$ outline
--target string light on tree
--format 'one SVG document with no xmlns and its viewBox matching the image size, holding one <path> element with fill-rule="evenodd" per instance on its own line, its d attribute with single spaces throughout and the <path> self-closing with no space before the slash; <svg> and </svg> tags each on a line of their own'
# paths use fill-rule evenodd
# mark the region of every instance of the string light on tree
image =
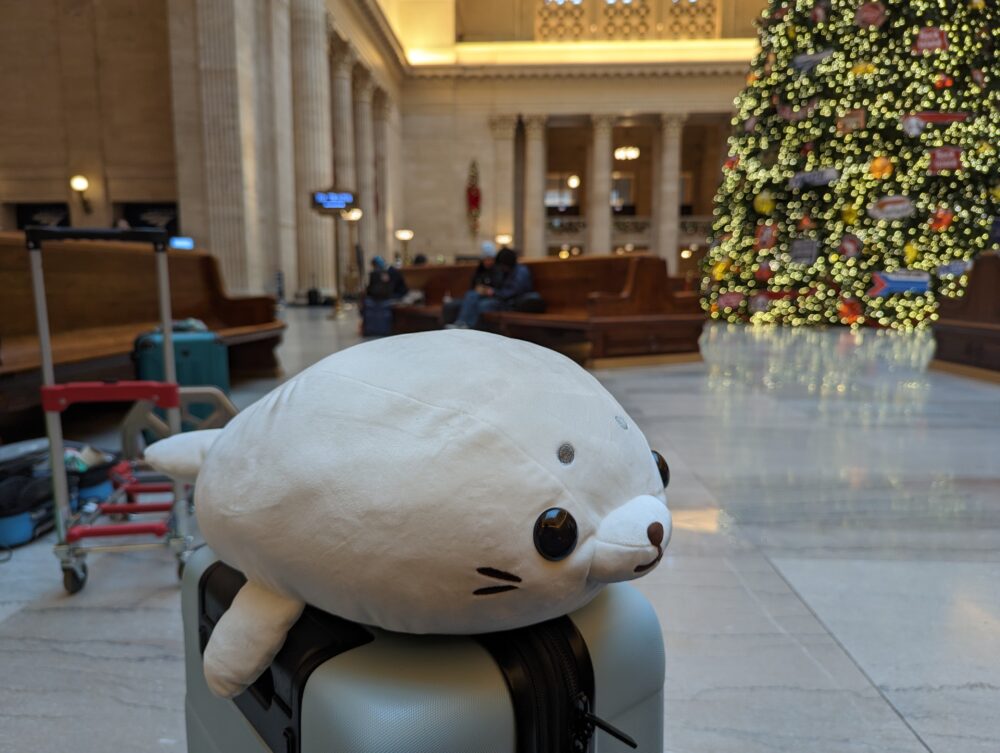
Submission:
<svg viewBox="0 0 1000 753">
<path fill-rule="evenodd" d="M 970 259 L 999 240 L 990 236 L 1000 214 L 1000 77 L 997 66 L 1000 3 L 978 0 L 771 0 L 759 23 L 761 47 L 738 103 L 728 159 L 717 201 L 714 240 L 705 259 L 704 303 L 713 318 L 794 325 L 834 324 L 907 328 L 925 327 L 935 319 L 938 298 L 962 293 Z"/>
</svg>

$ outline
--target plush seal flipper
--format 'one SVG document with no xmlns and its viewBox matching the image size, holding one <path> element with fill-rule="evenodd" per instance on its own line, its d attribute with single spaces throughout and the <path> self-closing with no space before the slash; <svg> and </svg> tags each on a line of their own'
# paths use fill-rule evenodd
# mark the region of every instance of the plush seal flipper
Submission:
<svg viewBox="0 0 1000 753">
<path fill-rule="evenodd" d="M 178 434 L 156 442 L 148 447 L 144 454 L 145 460 L 157 470 L 179 481 L 193 483 L 209 450 L 222 433 L 222 429 L 213 429 Z"/>
<path fill-rule="evenodd" d="M 207 683 L 212 692 L 223 698 L 231 698 L 246 689 L 269 665 L 284 643 L 288 631 L 300 616 L 304 607 L 303 603 L 248 581 L 238 593 L 229 609 L 222 615 L 211 636 L 203 657 L 204 671 Z"/>
</svg>

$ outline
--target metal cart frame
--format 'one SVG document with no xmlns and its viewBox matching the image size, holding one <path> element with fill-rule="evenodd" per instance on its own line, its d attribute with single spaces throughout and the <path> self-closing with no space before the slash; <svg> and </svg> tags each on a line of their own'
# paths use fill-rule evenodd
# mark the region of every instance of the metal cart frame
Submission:
<svg viewBox="0 0 1000 753">
<path fill-rule="evenodd" d="M 181 426 L 180 401 L 173 347 L 172 320 L 167 252 L 169 235 L 161 229 L 90 229 L 43 227 L 27 227 L 25 234 L 29 256 L 41 354 L 43 383 L 41 394 L 49 445 L 53 484 L 55 523 L 58 541 L 54 549 L 63 570 L 64 587 L 71 594 L 83 589 L 87 578 L 86 553 L 101 551 L 124 551 L 169 546 L 176 554 L 181 567 L 191 547 L 187 505 L 182 484 L 161 482 L 144 485 L 133 479 L 128 487 L 124 504 L 115 497 L 108 503 L 74 516 L 70 507 L 69 490 L 65 467 L 61 415 L 71 404 L 83 403 L 148 401 L 165 410 L 170 434 L 179 433 Z M 42 242 L 60 240 L 132 241 L 152 244 L 154 251 L 164 352 L 164 381 L 130 381 L 56 383 L 42 260 Z M 92 522 L 102 514 L 127 519 L 130 514 L 169 513 L 159 520 L 96 525 Z M 144 493 L 162 493 L 173 492 L 172 502 L 142 503 L 137 497 Z M 111 537 L 129 537 L 120 543 L 83 543 L 91 539 L 106 539 Z"/>
</svg>

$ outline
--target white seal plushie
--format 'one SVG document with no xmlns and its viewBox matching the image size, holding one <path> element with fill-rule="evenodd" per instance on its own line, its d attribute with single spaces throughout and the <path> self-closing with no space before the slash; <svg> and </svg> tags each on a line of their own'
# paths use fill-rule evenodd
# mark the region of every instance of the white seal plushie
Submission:
<svg viewBox="0 0 1000 753">
<path fill-rule="evenodd" d="M 215 628 L 203 659 L 210 689 L 226 698 L 242 691 L 268 666 L 306 603 L 357 622 L 413 633 L 478 633 L 515 628 L 565 614 L 589 602 L 606 583 L 638 578 L 659 563 L 671 532 L 671 517 L 665 503 L 666 465 L 624 410 L 593 376 L 567 358 L 539 346 L 482 332 L 454 330 L 393 337 L 359 345 L 325 358 L 272 391 L 234 418 L 225 429 L 181 434 L 150 446 L 145 457 L 156 469 L 195 483 L 195 505 L 202 534 L 221 559 L 246 574 L 248 581 Z"/>
</svg>

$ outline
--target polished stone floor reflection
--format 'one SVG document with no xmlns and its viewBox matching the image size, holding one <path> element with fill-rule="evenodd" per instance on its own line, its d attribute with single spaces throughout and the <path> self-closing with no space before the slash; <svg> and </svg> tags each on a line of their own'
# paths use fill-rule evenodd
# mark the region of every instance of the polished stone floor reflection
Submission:
<svg viewBox="0 0 1000 753">
<path fill-rule="evenodd" d="M 1000 745 L 1000 386 L 923 368 L 930 356 L 929 340 L 872 333 L 757 331 L 712 327 L 704 339 L 706 361 L 596 371 L 671 464 L 675 532 L 667 557 L 653 573 L 636 583 L 654 602 L 662 621 L 668 653 L 664 749 L 673 753 L 873 753 L 877 752 L 996 753 Z M 93 558 L 90 584 L 76 597 L 64 597 L 48 541 L 17 550 L 0 572 L 0 751 L 184 751 L 183 682 L 177 588 L 168 556 L 148 553 Z M 295 310 L 281 357 L 289 374 L 357 339 L 353 322 L 329 323 L 320 312 Z M 271 388 L 273 380 L 239 385 L 235 401 L 244 406 Z M 86 426 L 84 436 L 103 436 L 98 427 Z"/>
</svg>

